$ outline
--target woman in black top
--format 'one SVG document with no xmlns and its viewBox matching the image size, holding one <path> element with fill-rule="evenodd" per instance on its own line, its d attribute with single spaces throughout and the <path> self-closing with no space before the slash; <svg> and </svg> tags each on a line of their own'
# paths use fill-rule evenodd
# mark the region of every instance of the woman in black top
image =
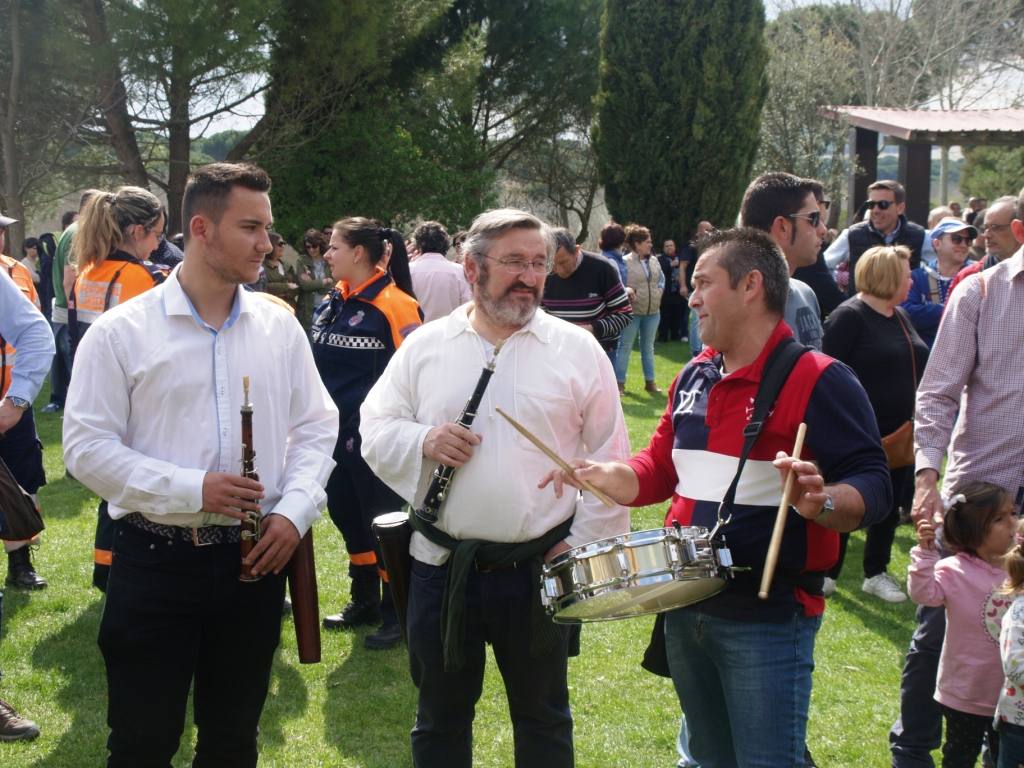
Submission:
<svg viewBox="0 0 1024 768">
<path fill-rule="evenodd" d="M 838 306 L 829 316 L 824 326 L 823 352 L 851 366 L 867 393 L 875 414 L 880 434 L 888 435 L 913 418 L 916 387 L 927 363 L 928 347 L 916 332 L 907 314 L 899 305 L 906 297 L 910 287 L 910 251 L 905 246 L 879 246 L 868 250 L 857 262 L 855 276 L 858 293 Z M 908 503 L 912 487 L 913 465 L 890 470 L 894 494 L 894 505 L 887 519 L 868 528 L 865 547 L 863 591 L 891 602 L 905 602 L 906 595 L 895 580 L 886 573 L 899 516 L 899 507 Z M 842 534 L 839 559 L 826 581 L 826 595 L 834 590 L 844 558 L 849 534 Z"/>
</svg>

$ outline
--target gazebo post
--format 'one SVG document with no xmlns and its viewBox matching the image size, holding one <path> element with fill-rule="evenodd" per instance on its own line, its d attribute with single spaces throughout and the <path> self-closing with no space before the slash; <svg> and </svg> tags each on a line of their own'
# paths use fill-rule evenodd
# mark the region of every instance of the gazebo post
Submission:
<svg viewBox="0 0 1024 768">
<path fill-rule="evenodd" d="M 850 128 L 848 145 L 852 170 L 848 176 L 848 199 L 847 224 L 852 224 L 856 213 L 867 198 L 867 187 L 877 179 L 878 145 L 878 132 L 858 127 Z"/>
<path fill-rule="evenodd" d="M 912 142 L 899 144 L 899 167 L 898 176 L 907 193 L 906 208 L 906 215 L 909 220 L 923 224 L 927 221 L 930 204 L 931 156 L 931 143 Z"/>
</svg>

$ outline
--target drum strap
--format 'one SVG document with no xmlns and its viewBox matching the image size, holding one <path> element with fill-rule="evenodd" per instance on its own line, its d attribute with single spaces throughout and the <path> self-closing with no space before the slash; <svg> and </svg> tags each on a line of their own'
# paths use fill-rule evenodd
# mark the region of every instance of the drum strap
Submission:
<svg viewBox="0 0 1024 768">
<path fill-rule="evenodd" d="M 765 363 L 760 384 L 754 400 L 753 413 L 750 420 L 743 430 L 744 442 L 740 455 L 736 472 L 719 507 L 717 524 L 710 538 L 715 537 L 723 526 L 727 525 L 731 518 L 731 513 L 742 472 L 751 451 L 762 431 L 766 420 L 792 370 L 799 359 L 809 348 L 799 343 L 793 336 L 785 338 L 772 350 Z"/>
</svg>

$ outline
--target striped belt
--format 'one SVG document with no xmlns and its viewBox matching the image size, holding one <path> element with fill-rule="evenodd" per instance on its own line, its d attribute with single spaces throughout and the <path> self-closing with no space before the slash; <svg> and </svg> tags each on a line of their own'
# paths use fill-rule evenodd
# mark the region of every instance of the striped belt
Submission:
<svg viewBox="0 0 1024 768">
<path fill-rule="evenodd" d="M 190 543 L 197 547 L 218 544 L 238 544 L 241 539 L 241 527 L 237 525 L 226 526 L 216 525 L 200 527 L 188 527 L 159 524 L 151 521 L 138 512 L 134 512 L 122 518 L 123 521 L 140 530 L 168 539 Z"/>
</svg>

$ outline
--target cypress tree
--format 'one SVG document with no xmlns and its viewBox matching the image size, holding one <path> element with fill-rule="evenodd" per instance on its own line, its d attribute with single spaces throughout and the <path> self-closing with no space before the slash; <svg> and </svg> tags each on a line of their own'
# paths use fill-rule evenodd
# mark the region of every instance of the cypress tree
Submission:
<svg viewBox="0 0 1024 768">
<path fill-rule="evenodd" d="M 757 148 L 761 111 L 767 92 L 764 8 L 759 0 L 607 0 L 602 22 L 600 87 L 598 92 L 595 144 L 607 204 L 616 221 L 641 223 L 651 228 L 656 241 L 691 233 L 699 219 L 707 219 L 722 227 L 732 224 L 750 175 Z"/>
</svg>

